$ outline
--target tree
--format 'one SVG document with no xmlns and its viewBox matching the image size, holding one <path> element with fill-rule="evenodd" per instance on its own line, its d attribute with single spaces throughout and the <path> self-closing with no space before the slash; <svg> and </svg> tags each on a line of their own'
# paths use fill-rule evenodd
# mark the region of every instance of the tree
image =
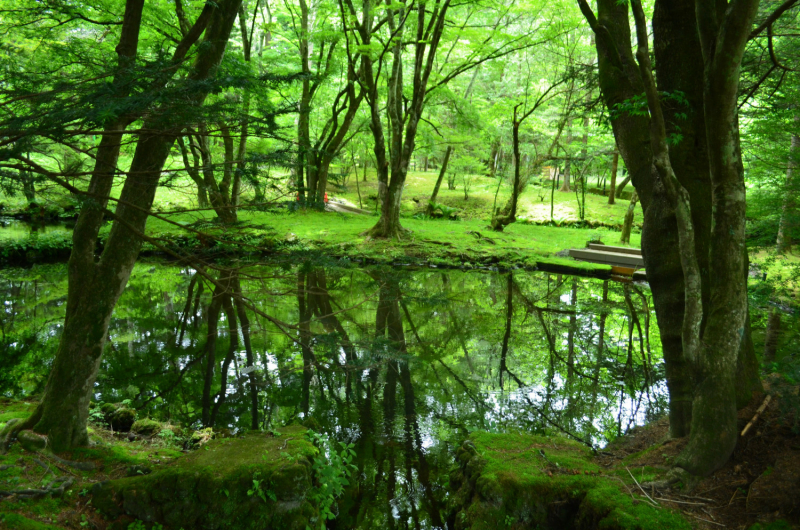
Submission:
<svg viewBox="0 0 800 530">
<path fill-rule="evenodd" d="M 139 108 L 137 113 L 121 112 L 108 118 L 95 158 L 96 162 L 87 191 L 71 189 L 85 197 L 73 234 L 73 248 L 69 262 L 69 284 L 66 315 L 58 350 L 46 387 L 43 399 L 29 418 L 6 427 L 3 437 L 7 440 L 22 429 L 30 429 L 47 437 L 51 450 L 60 451 L 89 443 L 86 427 L 89 402 L 102 355 L 112 311 L 127 282 L 140 250 L 144 229 L 163 167 L 183 123 L 176 124 L 167 109 L 161 106 L 149 110 L 136 137 L 136 149 L 114 212 L 106 208 L 117 168 L 122 133 L 145 109 Z M 189 108 L 200 107 L 210 91 L 242 0 L 224 0 L 216 4 L 206 4 L 196 21 L 176 47 L 170 62 L 159 70 L 147 88 L 150 97 L 174 82 L 190 93 L 185 102 Z M 131 75 L 136 75 L 135 67 L 144 3 L 140 0 L 127 0 L 121 29 L 113 85 L 116 97 L 125 99 L 130 90 Z M 172 81 L 187 53 L 204 32 L 203 38 L 186 77 L 178 81 Z M 100 228 L 107 213 L 115 220 L 99 258 L 95 258 Z M 22 163 L 53 179 L 60 180 L 60 176 L 19 155 L 15 155 Z M 10 136 L 22 139 L 36 131 L 11 131 Z"/>
<path fill-rule="evenodd" d="M 596 35 L 602 94 L 610 110 L 631 108 L 644 91 L 649 113 L 622 111 L 612 122 L 615 138 L 643 205 L 645 215 L 642 242 L 646 268 L 653 293 L 664 350 L 670 394 L 670 425 L 673 436 L 689 435 L 689 443 L 676 462 L 676 466 L 696 475 L 707 475 L 728 460 L 736 442 L 736 409 L 760 386 L 750 338 L 746 291 L 745 210 L 744 178 L 739 145 L 737 113 L 738 72 L 758 5 L 757 0 L 735 0 L 728 5 L 686 1 L 656 3 L 653 19 L 653 38 L 657 76 L 652 77 L 645 16 L 639 1 L 631 1 L 637 29 L 636 62 L 631 48 L 627 4 L 600 0 L 596 17 L 586 0 L 579 0 L 579 6 Z"/>
</svg>

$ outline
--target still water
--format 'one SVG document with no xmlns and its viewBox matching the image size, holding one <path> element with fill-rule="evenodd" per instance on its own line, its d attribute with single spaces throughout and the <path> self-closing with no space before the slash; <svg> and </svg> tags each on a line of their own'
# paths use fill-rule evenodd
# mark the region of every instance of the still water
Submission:
<svg viewBox="0 0 800 530">
<path fill-rule="evenodd" d="M 130 399 L 139 414 L 196 428 L 211 424 L 217 430 L 273 429 L 296 421 L 356 446 L 358 472 L 353 485 L 340 503 L 335 528 L 440 528 L 454 451 L 470 431 L 557 433 L 599 448 L 632 427 L 664 414 L 666 399 L 660 343 L 648 286 L 533 272 L 443 271 L 351 266 L 346 263 L 277 263 L 199 271 L 171 264 L 139 262 L 115 311 L 96 391 L 96 401 L 115 402 Z M 3 269 L 0 274 L 5 309 L 0 322 L 0 392 L 11 397 L 40 393 L 57 345 L 65 308 L 66 266 L 46 265 L 25 269 Z"/>
</svg>

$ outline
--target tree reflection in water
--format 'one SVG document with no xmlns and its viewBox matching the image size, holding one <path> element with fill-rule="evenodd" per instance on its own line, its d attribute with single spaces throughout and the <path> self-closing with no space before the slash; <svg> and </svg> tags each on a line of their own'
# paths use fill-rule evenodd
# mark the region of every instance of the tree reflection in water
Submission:
<svg viewBox="0 0 800 530">
<path fill-rule="evenodd" d="M 472 430 L 560 433 L 596 447 L 665 412 L 666 396 L 658 330 L 651 315 L 651 297 L 646 286 L 528 272 L 500 273 L 290 265 L 263 265 L 215 270 L 213 283 L 189 268 L 139 263 L 116 310 L 96 395 L 97 401 L 116 402 L 130 398 L 141 414 L 191 425 L 233 430 L 270 429 L 297 421 L 356 446 L 357 480 L 340 501 L 335 528 L 440 528 L 453 449 Z M 7 303 L 3 319 L 2 393 L 18 396 L 40 392 L 57 340 L 66 291 L 64 267 L 44 266 L 26 270 L 5 270 L 1 281 Z"/>
</svg>

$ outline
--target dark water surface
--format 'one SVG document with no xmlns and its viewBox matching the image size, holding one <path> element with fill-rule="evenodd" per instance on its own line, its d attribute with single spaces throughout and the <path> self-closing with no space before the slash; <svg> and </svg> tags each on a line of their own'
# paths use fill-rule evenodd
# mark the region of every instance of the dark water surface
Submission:
<svg viewBox="0 0 800 530">
<path fill-rule="evenodd" d="M 440 528 L 454 451 L 470 431 L 559 433 L 597 447 L 666 411 L 666 399 L 660 343 L 648 286 L 530 272 L 491 272 L 360 268 L 341 263 L 320 266 L 309 263 L 261 265 L 211 272 L 212 282 L 192 269 L 169 264 L 139 263 L 115 311 L 96 391 L 97 402 L 131 401 L 141 415 L 198 428 L 206 424 L 233 431 L 250 429 L 254 423 L 266 430 L 299 421 L 342 442 L 355 443 L 357 476 L 341 503 L 334 528 Z M 0 392 L 11 397 L 40 393 L 57 345 L 65 309 L 66 273 L 64 264 L 0 270 L 4 307 L 0 324 Z"/>
</svg>

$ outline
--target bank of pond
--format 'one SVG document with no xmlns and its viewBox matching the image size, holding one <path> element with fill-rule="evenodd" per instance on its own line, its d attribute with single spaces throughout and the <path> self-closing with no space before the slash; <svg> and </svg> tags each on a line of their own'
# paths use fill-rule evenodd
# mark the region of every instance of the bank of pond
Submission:
<svg viewBox="0 0 800 530">
<path fill-rule="evenodd" d="M 8 528 L 289 528 L 293 529 L 420 528 L 480 529 L 485 528 L 690 528 L 688 517 L 647 500 L 635 486 L 661 475 L 669 466 L 639 466 L 634 480 L 624 463 L 602 464 L 598 459 L 633 429 L 663 417 L 668 406 L 659 338 L 648 285 L 536 272 L 506 272 L 366 267 L 330 259 L 318 261 L 209 265 L 201 269 L 161 262 L 139 262 L 114 312 L 90 413 L 90 431 L 94 446 L 54 458 L 32 440 L 23 440 L 0 458 L 0 519 Z M 0 270 L 4 301 L 0 363 L 0 425 L 27 416 L 41 392 L 58 344 L 67 288 L 65 264 Z"/>
</svg>

